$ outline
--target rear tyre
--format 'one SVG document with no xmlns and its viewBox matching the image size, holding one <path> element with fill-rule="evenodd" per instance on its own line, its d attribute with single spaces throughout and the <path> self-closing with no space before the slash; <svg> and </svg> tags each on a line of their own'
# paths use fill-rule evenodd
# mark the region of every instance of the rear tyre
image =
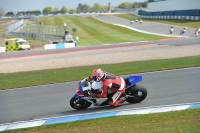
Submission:
<svg viewBox="0 0 200 133">
<path fill-rule="evenodd" d="M 147 92 L 146 88 L 140 85 L 134 85 L 136 86 L 132 86 L 130 89 L 126 90 L 126 94 L 131 96 L 127 98 L 126 101 L 130 103 L 138 103 L 142 101 L 146 98 L 147 94 Z"/>
<path fill-rule="evenodd" d="M 87 109 L 90 105 L 91 107 L 91 103 L 83 99 L 80 99 L 72 97 L 70 101 L 70 106 L 74 109 L 78 110 Z"/>
</svg>

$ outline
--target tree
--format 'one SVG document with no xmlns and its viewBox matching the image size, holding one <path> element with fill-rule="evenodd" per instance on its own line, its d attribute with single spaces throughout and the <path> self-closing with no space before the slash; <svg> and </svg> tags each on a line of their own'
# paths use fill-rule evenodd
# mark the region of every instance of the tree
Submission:
<svg viewBox="0 0 200 133">
<path fill-rule="evenodd" d="M 146 1 L 144 2 L 134 2 L 132 7 L 134 8 L 138 8 L 141 7 L 146 8 L 148 6 L 148 2 Z"/>
<path fill-rule="evenodd" d="M 42 11 L 38 10 L 34 12 L 36 13 L 34 14 L 40 15 L 42 13 L 40 12 Z"/>
<path fill-rule="evenodd" d="M 4 8 L 1 7 L 0 10 L 0 16 L 4 16 L 5 12 L 4 13 Z"/>
<path fill-rule="evenodd" d="M 95 3 L 91 9 L 94 11 L 101 11 L 106 10 L 105 7 L 100 5 L 101 4 Z"/>
<path fill-rule="evenodd" d="M 107 11 L 109 9 L 108 6 L 108 5 L 104 6 L 103 7 L 103 11 Z"/>
<path fill-rule="evenodd" d="M 43 14 L 47 14 L 51 13 L 53 9 L 51 8 L 53 7 L 49 6 L 43 9 Z"/>
<path fill-rule="evenodd" d="M 58 8 L 54 8 L 53 11 L 54 12 L 58 12 L 60 10 Z"/>
<path fill-rule="evenodd" d="M 133 8 L 137 8 L 141 7 L 141 2 L 134 2 L 133 4 Z"/>
<path fill-rule="evenodd" d="M 6 16 L 14 16 L 14 13 L 12 12 L 8 12 L 7 11 Z"/>
<path fill-rule="evenodd" d="M 18 13 L 15 15 L 20 16 L 24 15 L 24 12 L 22 11 L 18 12 L 16 12 Z"/>
<path fill-rule="evenodd" d="M 75 9 L 71 9 L 68 11 L 72 13 L 78 11 Z"/>
<path fill-rule="evenodd" d="M 27 15 L 31 15 L 33 13 L 30 11 L 25 11 L 26 16 Z"/>
<path fill-rule="evenodd" d="M 82 11 L 84 12 L 89 11 L 90 7 L 89 5 L 85 4 L 84 3 Z"/>
<path fill-rule="evenodd" d="M 125 9 L 130 9 L 131 8 L 133 4 L 129 2 L 125 2 L 121 3 L 118 7 L 118 8 Z"/>
<path fill-rule="evenodd" d="M 84 12 L 89 11 L 90 7 L 89 5 L 85 4 L 83 4 L 79 3 L 77 8 L 77 12 Z"/>
<path fill-rule="evenodd" d="M 82 10 L 83 5 L 80 3 L 79 3 L 77 8 L 77 12 L 81 12 Z"/>
<path fill-rule="evenodd" d="M 143 8 L 147 8 L 148 4 L 148 1 L 144 1 L 146 2 L 142 2 L 142 6 Z"/>
<path fill-rule="evenodd" d="M 36 15 L 40 15 L 41 13 L 42 12 L 38 10 L 35 10 L 31 11 L 21 11 L 16 14 L 17 16 L 26 15 L 32 15 L 32 14 Z"/>
<path fill-rule="evenodd" d="M 63 6 L 60 11 L 63 13 L 67 13 L 68 11 L 68 9 L 64 6 Z"/>
</svg>

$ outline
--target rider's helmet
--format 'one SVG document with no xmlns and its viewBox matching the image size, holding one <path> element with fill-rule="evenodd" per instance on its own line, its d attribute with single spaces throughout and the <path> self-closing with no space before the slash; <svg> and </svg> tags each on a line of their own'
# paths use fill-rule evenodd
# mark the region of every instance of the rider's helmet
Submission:
<svg viewBox="0 0 200 133">
<path fill-rule="evenodd" d="M 95 69 L 92 74 L 94 78 L 94 80 L 96 80 L 98 82 L 105 76 L 105 72 L 104 72 L 99 68 L 97 69 Z M 95 78 L 96 78 L 97 79 L 95 79 Z"/>
</svg>

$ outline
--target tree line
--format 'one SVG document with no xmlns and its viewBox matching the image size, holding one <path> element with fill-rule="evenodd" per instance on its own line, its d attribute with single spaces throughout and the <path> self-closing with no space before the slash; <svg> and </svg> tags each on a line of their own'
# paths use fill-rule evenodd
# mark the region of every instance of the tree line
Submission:
<svg viewBox="0 0 200 133">
<path fill-rule="evenodd" d="M 136 2 L 132 3 L 128 2 L 124 2 L 119 5 L 118 8 L 124 9 L 137 8 L 142 8 L 140 7 L 145 8 L 147 8 L 148 4 L 148 1 L 143 1 L 145 2 Z"/>
<path fill-rule="evenodd" d="M 11 16 L 18 15 L 16 16 L 26 15 L 30 15 L 34 14 L 35 15 L 39 15 L 43 13 L 44 14 L 52 14 L 63 13 L 80 12 L 86 12 L 103 11 L 114 10 L 113 6 L 112 9 L 107 9 L 109 8 L 107 4 L 107 6 L 103 6 L 95 2 L 93 6 L 90 6 L 86 4 L 79 3 L 76 9 L 69 9 L 64 6 L 60 9 L 58 8 L 54 8 L 50 6 L 45 7 L 42 11 L 42 12 L 38 10 L 30 11 L 20 11 L 15 14 L 11 11 L 6 13 L 6 16 Z M 148 2 L 146 1 L 142 2 L 133 2 L 135 3 L 128 2 L 124 2 L 120 4 L 116 7 L 115 8 L 125 9 L 138 8 L 142 7 L 145 8 L 148 6 Z M 0 12 L 0 16 L 3 16 L 4 12 L 4 11 L 1 7 Z"/>
</svg>

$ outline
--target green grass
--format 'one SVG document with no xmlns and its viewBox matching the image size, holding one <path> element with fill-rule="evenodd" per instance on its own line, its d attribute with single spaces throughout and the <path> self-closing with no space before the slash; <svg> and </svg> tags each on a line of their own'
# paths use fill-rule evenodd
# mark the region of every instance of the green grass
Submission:
<svg viewBox="0 0 200 133">
<path fill-rule="evenodd" d="M 180 26 L 185 27 L 196 28 L 200 27 L 200 21 L 190 20 L 174 20 L 170 19 L 172 20 L 166 19 L 143 19 L 145 18 L 142 19 L 144 23 L 146 21 L 151 22 L 155 22 L 167 24 L 172 25 Z M 139 18 L 130 14 L 115 14 L 114 16 L 120 17 L 125 19 L 129 19 L 128 20 L 137 18 Z"/>
<path fill-rule="evenodd" d="M 199 133 L 200 131 L 200 109 L 190 109 L 192 110 L 176 111 L 161 113 L 150 114 L 140 115 L 133 115 L 119 116 L 103 118 L 95 119 L 80 121 L 66 123 L 50 125 L 24 129 L 20 129 L 8 131 L 3 132 L 6 133 Z"/>
<path fill-rule="evenodd" d="M 116 64 L 94 65 L 95 66 L 85 66 L 68 68 L 52 69 L 47 70 L 31 71 L 27 72 L 9 73 L 5 73 L 7 74 L 0 73 L 0 90 L 22 87 L 39 85 L 55 83 L 71 81 L 80 80 L 90 75 L 94 69 L 99 67 L 106 71 L 113 73 L 117 75 L 122 75 L 135 73 L 148 72 L 162 70 L 191 67 L 200 66 L 200 56 L 193 56 L 191 57 L 187 57 L 174 59 L 154 60 L 145 61 L 129 62 L 122 63 Z"/>
<path fill-rule="evenodd" d="M 63 26 L 65 22 L 66 23 L 69 31 L 72 31 L 72 28 L 76 28 L 77 30 L 76 34 L 74 34 L 74 38 L 78 36 L 79 38 L 78 42 L 79 46 L 85 46 L 96 45 L 109 44 L 127 42 L 134 42 L 152 40 L 157 40 L 165 37 L 146 34 L 141 33 L 125 28 L 124 28 L 110 24 L 104 23 L 95 19 L 91 17 L 70 16 L 53 16 L 51 17 L 41 17 L 40 20 L 41 20 L 43 25 L 46 26 L 50 25 L 59 26 Z"/>
<path fill-rule="evenodd" d="M 0 27 L 0 32 L 6 31 L 6 27 Z"/>
<path fill-rule="evenodd" d="M 1 24 L 5 23 L 5 21 L 0 20 L 0 24 Z"/>
<path fill-rule="evenodd" d="M 35 49 L 40 48 L 38 49 L 44 48 L 44 45 L 49 43 L 49 41 L 48 40 L 36 39 L 26 39 L 30 45 L 31 47 L 31 49 Z"/>
<path fill-rule="evenodd" d="M 2 25 L 6 23 L 6 21 L 0 20 L 0 32 L 2 32 L 6 31 L 6 26 L 4 25 Z"/>
</svg>

